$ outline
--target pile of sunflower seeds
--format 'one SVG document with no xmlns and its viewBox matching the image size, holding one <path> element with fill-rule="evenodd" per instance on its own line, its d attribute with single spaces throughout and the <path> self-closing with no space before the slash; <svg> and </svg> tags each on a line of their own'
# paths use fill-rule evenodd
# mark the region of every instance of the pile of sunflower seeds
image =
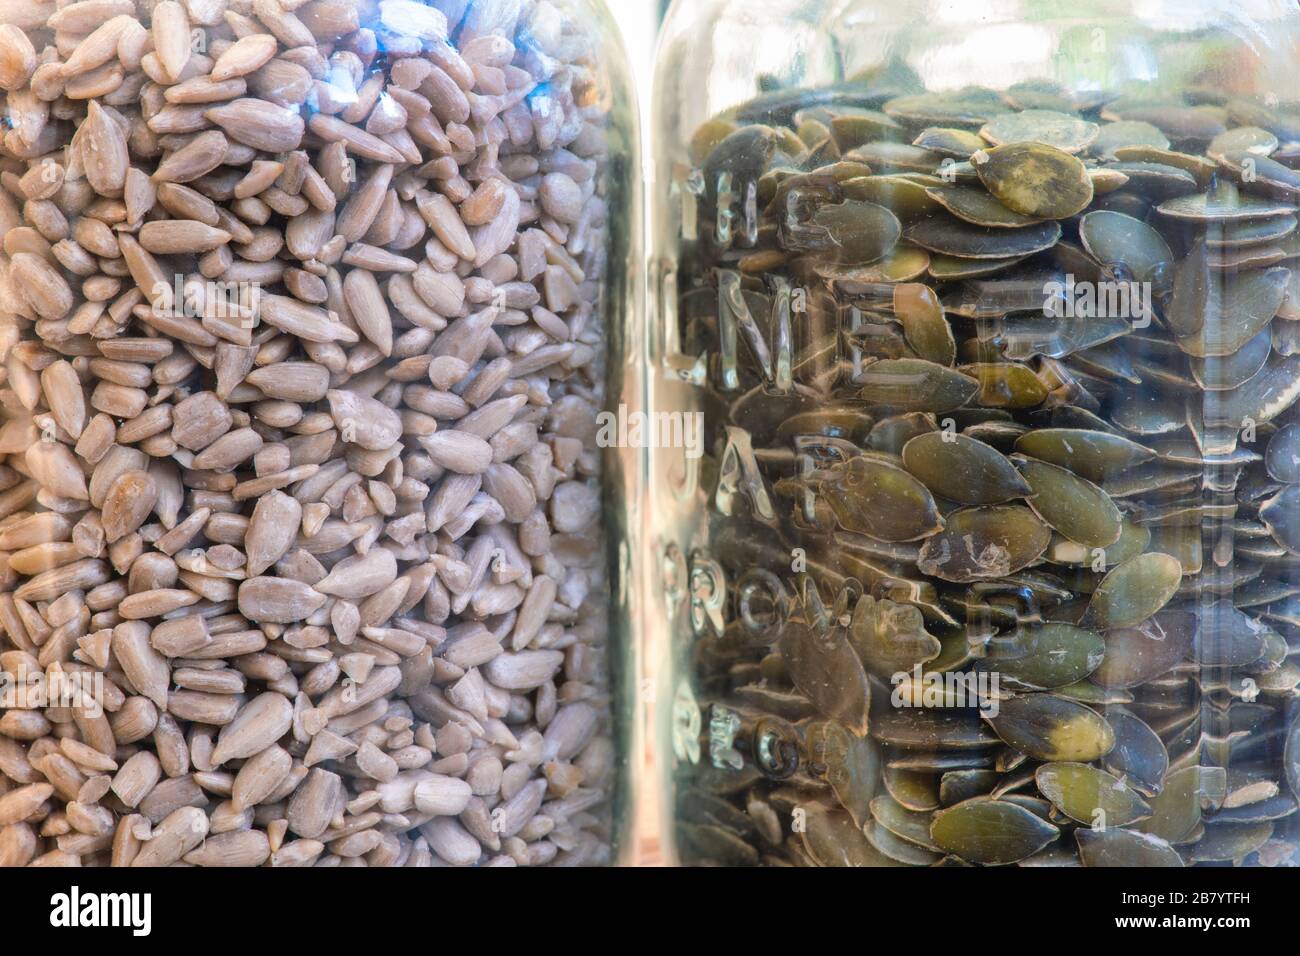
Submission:
<svg viewBox="0 0 1300 956">
<path fill-rule="evenodd" d="M 529 865 L 599 863 L 609 859 L 609 792 L 614 774 L 605 650 L 608 604 L 596 416 L 604 401 L 602 297 L 607 251 L 607 109 L 588 27 L 550 0 L 77 0 L 66 5 L 34 0 L 0 5 L 0 87 L 6 121 L 0 153 L 0 404 L 0 694 L 0 865 Z"/>
<path fill-rule="evenodd" d="M 1300 784 L 1300 574 L 1300 232 L 1300 104 L 1261 104 L 1203 88 L 1160 102 L 1070 92 L 1041 82 L 999 91 L 918 92 L 919 81 L 881 75 L 824 89 L 776 91 L 709 121 L 696 133 L 677 183 L 691 198 L 679 271 L 679 339 L 696 364 L 712 457 L 708 540 L 693 543 L 693 591 L 714 596 L 683 659 L 698 711 L 678 728 L 677 845 L 687 862 L 802 865 L 1295 865 Z"/>
</svg>

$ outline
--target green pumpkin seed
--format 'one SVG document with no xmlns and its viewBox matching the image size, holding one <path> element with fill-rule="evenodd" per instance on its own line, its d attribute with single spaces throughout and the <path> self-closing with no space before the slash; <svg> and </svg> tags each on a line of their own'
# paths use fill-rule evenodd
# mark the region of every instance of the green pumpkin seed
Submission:
<svg viewBox="0 0 1300 956">
<path fill-rule="evenodd" d="M 989 723 L 1001 739 L 1015 749 L 1035 759 L 1046 761 L 1072 761 L 1085 762 L 1099 759 L 1111 750 L 1115 741 L 1113 732 L 1106 721 L 1086 706 L 1059 696 L 1044 693 L 1024 696 L 1000 702 L 998 715 L 989 718 Z"/>
<path fill-rule="evenodd" d="M 1252 421 L 1258 425 L 1270 422 L 1289 409 L 1300 397 L 1300 357 L 1288 357 L 1279 361 L 1267 363 L 1262 370 L 1235 390 L 1206 392 L 1200 406 L 1205 425 L 1231 429 L 1234 439 L 1226 451 L 1235 447 L 1235 435 L 1245 422 Z"/>
<path fill-rule="evenodd" d="M 1197 619 L 1190 613 L 1173 610 L 1159 614 L 1137 627 L 1116 628 L 1105 632 L 1106 652 L 1102 664 L 1090 679 L 1105 688 L 1120 688 L 1135 687 L 1149 682 L 1171 670 L 1190 653 L 1196 636 Z"/>
<path fill-rule="evenodd" d="M 994 91 L 973 89 L 950 93 L 927 93 L 902 96 L 889 100 L 882 108 L 885 113 L 899 121 L 915 127 L 936 125 L 955 126 L 974 129 L 984 125 L 993 117 L 1008 112 L 1008 107 Z"/>
<path fill-rule="evenodd" d="M 1252 339 L 1231 355 L 1219 357 L 1194 358 L 1189 362 L 1193 376 L 1199 385 L 1207 391 L 1227 391 L 1241 387 L 1262 370 L 1272 350 L 1272 340 L 1270 329 L 1266 326 Z"/>
<path fill-rule="evenodd" d="M 1194 332 L 1178 338 L 1178 344 L 1189 355 L 1200 358 L 1232 355 L 1240 350 L 1274 318 L 1282 304 L 1290 274 L 1286 268 L 1273 268 L 1229 276 L 1221 282 L 1211 279 L 1200 308 L 1189 304 L 1185 308 L 1199 313 L 1203 322 Z"/>
<path fill-rule="evenodd" d="M 1004 357 L 1011 360 L 1023 361 L 1039 355 L 1051 358 L 1063 358 L 1125 336 L 1131 329 L 1131 321 L 1121 318 L 1104 318 L 1078 317 L 1061 319 L 1041 316 L 1017 317 L 1000 327 L 994 327 L 989 340 L 1002 348 Z"/>
<path fill-rule="evenodd" d="M 980 797 L 965 801 L 937 812 L 931 825 L 931 838 L 935 845 L 969 862 L 990 865 L 1003 865 L 1018 862 L 1040 851 L 1059 836 L 1059 829 L 1028 810 L 1013 803 Z"/>
<path fill-rule="evenodd" d="M 839 107 L 832 110 L 829 117 L 831 134 L 837 147 L 842 152 L 847 152 L 869 141 L 902 135 L 903 130 L 901 126 L 885 114 L 867 109 L 847 107 Z"/>
<path fill-rule="evenodd" d="M 1233 184 L 1223 180 L 1213 192 L 1179 196 L 1162 202 L 1156 210 L 1162 215 L 1174 219 L 1200 224 L 1246 220 L 1291 214 L 1297 211 L 1296 206 L 1289 203 L 1251 196 L 1241 196 Z"/>
<path fill-rule="evenodd" d="M 1051 531 L 1029 508 L 1018 505 L 995 505 L 960 509 L 949 514 L 943 531 L 926 539 L 920 553 L 917 566 L 925 573 L 943 580 L 960 583 L 1001 578 L 1030 566 L 1041 557 L 1051 540 Z"/>
<path fill-rule="evenodd" d="M 1294 554 L 1300 553 L 1300 517 L 1295 510 L 1300 502 L 1300 485 L 1287 485 L 1281 492 L 1261 504 L 1260 519 L 1265 523 L 1274 539 Z"/>
<path fill-rule="evenodd" d="M 1177 591 L 1182 579 L 1182 567 L 1177 559 L 1165 554 L 1147 553 L 1124 562 L 1108 573 L 1096 590 L 1082 620 L 1083 626 L 1096 626 L 1104 628 L 1121 628 L 1132 627 L 1151 617 L 1164 607 Z"/>
<path fill-rule="evenodd" d="M 912 811 L 904 807 L 888 795 L 880 795 L 871 801 L 870 812 L 876 823 L 901 839 L 934 852 L 943 852 L 931 839 L 930 832 L 932 813 Z"/>
<path fill-rule="evenodd" d="M 778 645 L 793 683 L 824 716 L 837 720 L 854 733 L 865 734 L 868 726 L 870 691 L 865 672 L 843 629 L 836 627 L 815 627 L 806 622 L 793 620 L 782 627 Z"/>
<path fill-rule="evenodd" d="M 882 599 L 878 600 L 867 595 L 858 600 L 849 629 L 850 640 L 868 672 L 887 680 L 897 673 L 906 673 L 937 658 L 942 648 L 939 640 L 926 631 L 923 616 L 917 608 Z"/>
<path fill-rule="evenodd" d="M 1155 458 L 1155 451 L 1120 435 L 1083 429 L 1064 429 L 1050 428 L 1031 431 L 1016 442 L 1016 450 L 1027 457 L 1059 465 L 1105 488 L 1109 476 L 1119 476 L 1126 470 Z"/>
<path fill-rule="evenodd" d="M 884 173 L 917 173 L 925 175 L 934 175 L 938 173 L 944 161 L 944 156 L 905 143 L 881 141 L 863 143 L 847 155 L 852 158 Z"/>
<path fill-rule="evenodd" d="M 1268 156 L 1278 148 L 1279 141 L 1276 135 L 1267 130 L 1252 126 L 1241 126 L 1221 134 L 1213 139 L 1207 148 L 1206 153 L 1210 158 L 1219 161 L 1229 153 L 1242 153 L 1257 156 Z"/>
<path fill-rule="evenodd" d="M 903 283 L 912 281 L 924 275 L 930 266 L 931 256 L 926 250 L 895 246 L 887 255 L 865 265 L 844 265 L 817 258 L 811 263 L 817 276 L 837 283 Z"/>
<path fill-rule="evenodd" d="M 1014 463 L 1033 491 L 1030 507 L 1051 527 L 1071 540 L 1092 548 L 1105 548 L 1119 541 L 1122 530 L 1122 520 L 1119 510 L 1107 494 L 1094 484 L 1059 466 L 1018 456 Z"/>
<path fill-rule="evenodd" d="M 936 281 L 956 281 L 975 278 L 1000 272 L 1020 262 L 1023 256 L 998 259 L 979 259 L 955 257 L 936 253 L 931 258 L 929 273 Z"/>
<path fill-rule="evenodd" d="M 1135 120 L 1149 122 L 1159 128 L 1172 140 L 1180 142 L 1189 140 L 1207 142 L 1226 131 L 1225 111 L 1211 106 L 1185 106 L 1180 104 L 1156 103 L 1152 104 L 1121 104 L 1108 107 L 1103 114 L 1106 118 L 1114 117 L 1123 120 Z"/>
<path fill-rule="evenodd" d="M 738 128 L 734 122 L 721 118 L 716 118 L 705 122 L 700 126 L 692 137 L 689 147 L 689 151 L 692 161 L 701 165 L 717 148 L 726 138 L 736 132 Z"/>
<path fill-rule="evenodd" d="M 956 360 L 956 345 L 953 334 L 937 295 L 927 286 L 918 282 L 892 286 L 892 304 L 895 316 L 903 328 L 905 338 L 914 351 L 923 359 L 942 365 L 950 365 Z"/>
<path fill-rule="evenodd" d="M 1099 125 L 1068 114 L 1051 110 L 1027 109 L 1020 112 L 1005 114 L 992 120 L 980 130 L 980 135 L 994 146 L 1029 142 L 1048 145 L 1067 153 L 1076 154 L 1086 149 L 1098 137 Z"/>
<path fill-rule="evenodd" d="M 875 175 L 848 180 L 839 185 L 846 198 L 853 200 L 870 202 L 888 209 L 904 222 L 909 223 L 938 212 L 942 208 L 927 194 L 930 188 L 942 184 L 942 180 L 935 178 L 928 181 L 901 175 Z"/>
<path fill-rule="evenodd" d="M 1283 768 L 1287 783 L 1293 795 L 1300 799 L 1300 715 L 1291 721 L 1286 735 Z"/>
<path fill-rule="evenodd" d="M 1048 250 L 1059 240 L 1061 234 L 1060 225 L 1054 222 L 1041 222 L 1035 225 L 1018 228 L 1003 228 L 991 229 L 970 224 L 955 218 L 931 218 L 912 223 L 905 232 L 907 240 L 934 253 L 958 258 L 983 260 L 1017 258 Z"/>
<path fill-rule="evenodd" d="M 978 404 L 986 407 L 1015 409 L 1032 408 L 1042 403 L 1047 397 L 1048 389 L 1040 377 L 1028 366 L 1014 363 L 981 363 L 962 367 L 961 371 L 975 378 L 980 383 L 980 390 L 974 400 Z"/>
<path fill-rule="evenodd" d="M 1251 151 L 1230 151 L 1219 157 L 1220 165 L 1232 173 L 1246 187 L 1287 203 L 1295 203 L 1300 200 L 1300 173 L 1267 156 Z"/>
<path fill-rule="evenodd" d="M 923 130 L 913 141 L 913 145 L 945 156 L 949 156 L 967 161 L 973 153 L 986 147 L 986 143 L 980 136 L 963 129 L 940 127 L 930 127 Z"/>
<path fill-rule="evenodd" d="M 1153 145 L 1134 144 L 1129 146 L 1119 147 L 1114 150 L 1114 159 L 1121 162 L 1154 163 L 1184 170 L 1194 177 L 1199 187 L 1203 189 L 1209 186 L 1217 173 L 1218 167 L 1216 162 L 1205 157 L 1171 150 Z"/>
<path fill-rule="evenodd" d="M 1138 792 L 1150 797 L 1162 791 L 1169 764 L 1169 757 L 1165 745 L 1149 725 L 1133 714 L 1120 709 L 1105 715 L 1116 737 L 1115 747 L 1102 760 L 1102 768 L 1123 779 Z"/>
<path fill-rule="evenodd" d="M 900 837 L 873 819 L 864 826 L 864 834 L 873 847 L 882 854 L 900 864 L 918 867 L 935 865 L 941 859 L 942 854 L 925 848 Z"/>
<path fill-rule="evenodd" d="M 847 813 L 809 807 L 806 811 L 805 824 L 800 835 L 802 845 L 809 858 L 821 867 L 884 867 L 901 865 L 880 854 L 867 840 L 862 830 Z"/>
<path fill-rule="evenodd" d="M 1274 824 L 1270 822 L 1250 824 L 1229 824 L 1223 823 L 1207 826 L 1205 835 L 1190 848 L 1188 855 L 1191 860 L 1198 863 L 1229 862 L 1239 862 L 1260 849 L 1274 833 Z"/>
<path fill-rule="evenodd" d="M 988 193 L 977 187 L 950 186 L 927 189 L 928 196 L 959 219 L 974 225 L 987 228 L 1019 228 L 1039 224 L 1042 220 L 1012 211 Z"/>
<path fill-rule="evenodd" d="M 800 233 L 800 239 L 787 239 L 787 248 L 798 251 L 822 253 L 840 265 L 862 265 L 881 258 L 892 251 L 901 234 L 901 226 L 896 216 L 889 210 L 873 203 L 849 200 L 840 203 L 821 205 Z"/>
<path fill-rule="evenodd" d="M 1196 192 L 1200 186 L 1196 178 L 1191 172 L 1179 166 L 1156 162 L 1135 162 L 1119 161 L 1105 167 L 1108 171 L 1122 174 L 1127 177 L 1129 190 L 1134 199 L 1157 202 Z"/>
<path fill-rule="evenodd" d="M 1118 121 L 1101 125 L 1097 135 L 1088 149 L 1091 153 L 1103 159 L 1117 159 L 1116 151 L 1127 147 L 1148 146 L 1163 150 L 1169 149 L 1170 141 L 1155 125 L 1140 121 Z"/>
<path fill-rule="evenodd" d="M 980 796 L 986 796 L 998 782 L 1000 773 L 990 770 L 965 770 L 961 771 L 951 771 L 942 775 L 939 788 L 939 801 L 942 806 L 947 807 Z"/>
<path fill-rule="evenodd" d="M 1287 483 L 1300 483 L 1300 425 L 1288 424 L 1280 429 L 1270 438 L 1265 458 L 1266 467 L 1269 475 L 1279 481 Z"/>
<path fill-rule="evenodd" d="M 747 184 L 758 181 L 777 158 L 780 138 L 775 130 L 760 124 L 737 129 L 720 141 L 710 154 L 703 167 L 704 179 L 709 207 L 716 207 L 724 176 L 731 178 L 731 191 L 742 195 Z"/>
<path fill-rule="evenodd" d="M 1152 530 L 1135 523 L 1125 516 L 1121 516 L 1121 532 L 1118 540 L 1098 553 L 1098 549 L 1089 547 L 1064 537 L 1054 539 L 1047 554 L 1048 561 L 1058 564 L 1088 566 L 1102 570 L 1113 567 L 1144 552 L 1152 541 Z"/>
<path fill-rule="evenodd" d="M 984 153 L 977 153 L 972 159 L 981 182 L 996 198 L 1013 211 L 1039 219 L 1064 219 L 1082 212 L 1093 199 L 1093 186 L 1086 167 L 1078 158 L 1052 146 L 1031 142 L 999 146 Z"/>
<path fill-rule="evenodd" d="M 1146 390 L 1131 390 L 1116 395 L 1111 411 L 1111 417 L 1115 423 L 1131 434 L 1139 436 L 1154 436 L 1181 431 L 1186 426 L 1182 402 L 1172 396 Z"/>
<path fill-rule="evenodd" d="M 1079 762 L 1055 762 L 1046 764 L 1037 769 L 1035 776 L 1038 788 L 1055 806 L 1072 819 L 1087 826 L 1120 827 L 1132 824 L 1151 815 L 1151 808 L 1140 795 L 1119 778 L 1103 770 Z"/>
<path fill-rule="evenodd" d="M 902 468 L 882 459 L 863 456 L 838 465 L 825 473 L 818 483 L 819 493 L 834 514 L 841 527 L 885 541 L 910 541 L 924 538 L 943 527 L 934 500 L 924 485 Z"/>
<path fill-rule="evenodd" d="M 883 773 L 883 781 L 887 792 L 901 805 L 910 810 L 921 812 L 928 812 L 939 808 L 940 802 L 938 778 L 933 774 L 907 771 L 886 767 Z"/>
<path fill-rule="evenodd" d="M 1156 836 L 1129 830 L 1108 827 L 1104 830 L 1080 829 L 1074 832 L 1084 867 L 1149 867 L 1180 868 L 1186 865 L 1178 852 L 1165 841 Z"/>
<path fill-rule="evenodd" d="M 998 504 L 1031 494 L 1031 488 L 1008 459 L 991 446 L 962 434 L 932 432 L 910 439 L 901 451 L 905 467 L 936 495 L 964 504 L 979 505 Z"/>
<path fill-rule="evenodd" d="M 843 725 L 830 721 L 811 724 L 806 733 L 806 744 L 813 771 L 829 783 L 840 804 L 860 827 L 869 817 L 868 806 L 880 787 L 882 765 L 879 747 L 872 738 L 854 736 Z"/>
<path fill-rule="evenodd" d="M 997 674 L 1003 683 L 1014 689 L 1042 690 L 1063 687 L 1083 680 L 1099 666 L 1103 658 L 1105 645 L 1101 635 L 1064 623 L 1048 623 L 1043 625 L 1021 627 L 991 639 L 985 647 L 985 657 L 977 661 L 977 669 Z"/>
<path fill-rule="evenodd" d="M 1268 218 L 1225 223 L 1214 223 L 1207 226 L 1203 233 L 1206 243 L 1211 249 L 1221 253 L 1232 252 L 1244 255 L 1257 251 L 1240 247 L 1252 246 L 1284 240 L 1292 235 L 1297 229 L 1297 217 L 1293 215 L 1282 215 Z M 1286 249 L 1279 247 L 1275 252 L 1283 259 L 1287 258 Z"/>
<path fill-rule="evenodd" d="M 932 414 L 913 412 L 888 417 L 875 424 L 864 444 L 866 448 L 892 455 L 900 456 L 906 444 L 916 436 L 937 431 L 937 425 Z"/>
<path fill-rule="evenodd" d="M 892 709 L 877 716 L 871 727 L 872 737 L 892 747 L 924 751 L 955 750 L 959 751 L 982 750 L 998 744 L 998 739 L 980 720 L 974 711 L 948 709 L 944 710 L 910 708 L 906 709 Z"/>
<path fill-rule="evenodd" d="M 1174 845 L 1184 843 L 1197 829 L 1202 819 L 1202 804 L 1210 799 L 1210 795 L 1221 786 L 1226 787 L 1226 771 L 1222 768 L 1192 766 L 1174 770 L 1167 776 L 1164 790 L 1150 801 L 1151 817 L 1136 824 L 1135 831 L 1154 835 Z"/>
<path fill-rule="evenodd" d="M 1084 249 L 1098 262 L 1109 265 L 1121 265 L 1127 268 L 1139 282 L 1150 281 L 1156 273 L 1171 266 L 1174 258 L 1167 242 L 1158 232 L 1142 221 L 1119 212 L 1101 210 L 1089 213 L 1080 220 L 1079 231 Z"/>
<path fill-rule="evenodd" d="M 1217 601 L 1207 605 L 1200 613 L 1200 626 L 1195 656 L 1204 666 L 1243 667 L 1258 662 L 1265 653 L 1270 630 L 1266 626 L 1235 607 L 1229 601 Z"/>
<path fill-rule="evenodd" d="M 903 410 L 943 413 L 962 407 L 979 393 L 980 385 L 976 379 L 933 362 L 917 359 L 886 359 L 874 363 L 863 372 L 860 380 L 863 386 L 860 396 L 870 404 L 889 406 Z"/>
</svg>

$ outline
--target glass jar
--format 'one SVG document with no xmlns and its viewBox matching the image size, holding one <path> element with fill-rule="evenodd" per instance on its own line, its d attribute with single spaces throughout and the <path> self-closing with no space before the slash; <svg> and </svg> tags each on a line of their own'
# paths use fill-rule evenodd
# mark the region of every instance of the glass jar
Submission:
<svg viewBox="0 0 1300 956">
<path fill-rule="evenodd" d="M 658 54 L 653 173 L 651 384 L 654 413 L 678 428 L 652 452 L 659 739 L 663 811 L 672 857 L 686 864 L 925 865 L 944 863 L 1143 866 L 1294 861 L 1300 768 L 1297 645 L 1300 346 L 1300 100 L 1300 14 L 1293 2 L 1037 2 L 717 0 L 674 4 Z"/>
<path fill-rule="evenodd" d="M 0 865 L 526 865 L 610 863 L 621 852 L 629 714 L 614 707 L 630 598 L 623 579 L 628 469 L 597 442 L 600 412 L 620 402 L 640 251 L 639 146 L 633 93 L 618 34 L 599 0 L 127 0 L 115 3 L 7 4 L 0 15 L 0 80 L 6 121 L 0 171 L 0 407 L 0 798 L 5 802 Z"/>
</svg>

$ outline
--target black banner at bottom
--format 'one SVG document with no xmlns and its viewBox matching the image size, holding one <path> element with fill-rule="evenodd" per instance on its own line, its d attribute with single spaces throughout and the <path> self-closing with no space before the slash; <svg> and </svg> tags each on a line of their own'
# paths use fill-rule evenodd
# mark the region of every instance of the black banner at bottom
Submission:
<svg viewBox="0 0 1300 956">
<path fill-rule="evenodd" d="M 692 936 L 716 928 L 730 947 L 751 934 L 767 948 L 783 933 L 863 931 L 864 942 L 897 931 L 901 937 L 961 932 L 993 925 L 1067 929 L 1071 939 L 1158 934 L 1181 940 L 1194 933 L 1226 944 L 1240 934 L 1295 925 L 1295 882 L 1284 870 L 1222 868 L 1171 870 L 1032 869 L 1028 868 L 838 871 L 666 869 L 577 870 L 494 873 L 446 869 L 182 870 L 33 869 L 4 871 L 5 923 L 9 942 L 38 937 L 47 942 L 114 942 L 133 947 L 255 939 L 260 950 L 279 942 L 337 947 L 396 942 L 392 937 L 434 928 L 440 944 L 460 926 L 484 939 L 525 941 L 530 924 L 550 940 L 583 924 L 614 941 L 632 927 L 643 944 L 689 919 Z M 826 924 L 836 911 L 844 916 L 841 928 Z"/>
</svg>

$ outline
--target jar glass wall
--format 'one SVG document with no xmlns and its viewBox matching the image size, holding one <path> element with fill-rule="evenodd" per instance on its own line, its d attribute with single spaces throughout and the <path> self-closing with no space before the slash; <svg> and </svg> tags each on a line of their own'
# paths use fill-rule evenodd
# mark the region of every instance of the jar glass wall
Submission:
<svg viewBox="0 0 1300 956">
<path fill-rule="evenodd" d="M 1296 207 L 1300 199 L 1300 13 L 1289 2 L 719 2 L 675 4 L 659 50 L 654 106 L 651 385 L 654 412 L 678 429 L 652 451 L 657 657 L 662 796 L 673 858 L 686 863 L 833 865 L 1281 863 L 1296 852 L 1296 602 L 1300 276 Z"/>
<path fill-rule="evenodd" d="M 0 789 L 7 807 L 0 863 L 151 865 L 526 865 L 611 863 L 621 844 L 630 717 L 617 706 L 630 598 L 624 580 L 629 469 L 597 441 L 599 416 L 624 390 L 640 253 L 637 117 L 624 52 L 605 5 L 587 0 L 215 0 L 6 5 L 0 18 L 0 94 L 6 119 L 0 160 L 0 672 Z"/>
</svg>

